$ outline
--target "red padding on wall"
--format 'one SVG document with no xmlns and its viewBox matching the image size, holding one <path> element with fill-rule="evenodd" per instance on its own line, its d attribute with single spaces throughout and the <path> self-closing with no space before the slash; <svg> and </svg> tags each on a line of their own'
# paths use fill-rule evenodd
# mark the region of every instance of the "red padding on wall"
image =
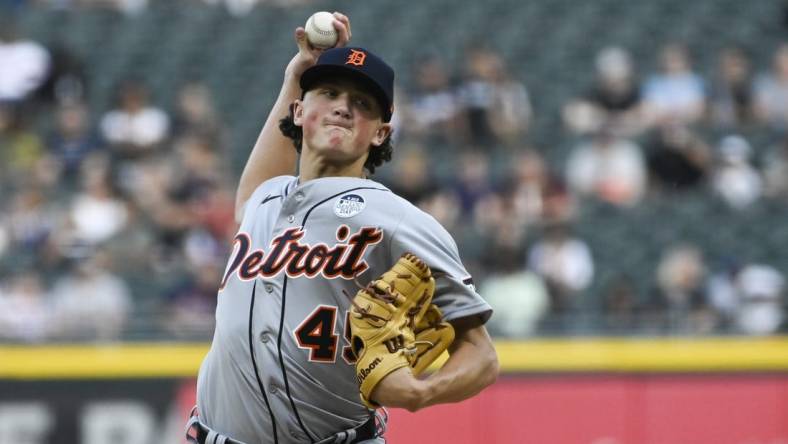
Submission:
<svg viewBox="0 0 788 444">
<path fill-rule="evenodd" d="M 480 443 L 545 444 L 765 444 L 788 443 L 788 375 L 711 375 L 707 376 L 624 375 L 612 376 L 504 377 L 477 397 L 461 403 L 431 407 L 413 414 L 403 410 L 392 409 L 387 443 L 476 444 Z"/>
</svg>

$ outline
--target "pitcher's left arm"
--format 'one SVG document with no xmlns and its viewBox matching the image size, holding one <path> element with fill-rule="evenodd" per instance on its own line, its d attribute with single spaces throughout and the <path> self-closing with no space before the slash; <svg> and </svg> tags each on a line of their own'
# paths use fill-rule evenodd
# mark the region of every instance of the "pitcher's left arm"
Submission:
<svg viewBox="0 0 788 444">
<path fill-rule="evenodd" d="M 496 351 L 484 325 L 475 326 L 465 318 L 453 323 L 456 333 L 455 340 L 449 348 L 449 358 L 441 368 L 424 380 L 414 376 L 409 367 L 396 370 L 384 378 L 373 391 L 372 398 L 375 402 L 383 406 L 404 408 L 413 412 L 432 405 L 457 402 L 473 397 L 487 387 L 495 382 L 499 373 L 499 366 Z"/>
</svg>

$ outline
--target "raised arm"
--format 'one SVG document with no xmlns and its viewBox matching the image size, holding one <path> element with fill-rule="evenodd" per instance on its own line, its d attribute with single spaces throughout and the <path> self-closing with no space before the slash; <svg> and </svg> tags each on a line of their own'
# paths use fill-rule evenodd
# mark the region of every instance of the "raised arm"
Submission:
<svg viewBox="0 0 788 444">
<path fill-rule="evenodd" d="M 382 380 L 372 393 L 372 399 L 381 405 L 388 407 L 398 407 L 413 411 L 437 404 L 458 402 L 474 396 L 497 380 L 499 369 L 496 351 L 484 326 L 470 326 L 463 321 L 454 325 L 456 330 L 456 337 L 449 349 L 450 356 L 443 367 L 426 379 L 419 379 L 414 376 L 408 366 L 391 373 Z"/>
<path fill-rule="evenodd" d="M 236 194 L 235 207 L 236 220 L 240 220 L 243 205 L 259 185 L 270 178 L 282 175 L 295 173 L 297 156 L 291 140 L 282 135 L 279 129 L 279 121 L 289 113 L 289 106 L 297 99 L 301 98 L 301 89 L 299 83 L 302 73 L 316 63 L 318 57 L 323 50 L 312 47 L 308 42 L 303 27 L 298 27 L 295 31 L 295 37 L 298 47 L 298 52 L 291 60 L 286 69 L 283 84 L 278 97 L 264 124 L 242 173 Z M 343 14 L 334 12 L 334 25 L 339 35 L 336 47 L 346 45 L 351 36 L 350 20 Z"/>
</svg>

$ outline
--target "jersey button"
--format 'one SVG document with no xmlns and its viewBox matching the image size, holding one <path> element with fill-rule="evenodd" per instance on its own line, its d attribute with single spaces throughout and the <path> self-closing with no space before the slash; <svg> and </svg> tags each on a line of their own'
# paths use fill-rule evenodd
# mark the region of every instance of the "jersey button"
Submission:
<svg viewBox="0 0 788 444">
<path fill-rule="evenodd" d="M 278 387 L 275 385 L 271 384 L 269 387 L 269 393 L 273 395 L 276 395 L 279 391 Z"/>
<path fill-rule="evenodd" d="M 301 192 L 297 192 L 294 197 L 296 201 L 300 202 L 301 201 L 304 199 L 304 194 Z"/>
<path fill-rule="evenodd" d="M 269 342 L 270 338 L 270 335 L 266 332 L 262 332 L 259 336 L 259 340 L 263 343 L 265 343 Z"/>
<path fill-rule="evenodd" d="M 271 284 L 265 284 L 264 287 L 266 292 L 271 293 L 273 292 L 273 285 Z"/>
<path fill-rule="evenodd" d="M 287 219 L 289 223 L 293 223 L 295 220 L 295 216 L 293 215 L 289 215 Z"/>
</svg>

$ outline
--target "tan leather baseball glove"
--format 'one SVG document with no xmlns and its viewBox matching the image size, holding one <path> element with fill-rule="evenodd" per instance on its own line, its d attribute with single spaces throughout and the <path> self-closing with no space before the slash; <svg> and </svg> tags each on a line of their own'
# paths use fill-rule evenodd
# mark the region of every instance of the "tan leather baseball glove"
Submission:
<svg viewBox="0 0 788 444">
<path fill-rule="evenodd" d="M 455 331 L 451 324 L 443 320 L 443 315 L 439 308 L 434 304 L 430 304 L 424 315 L 417 325 L 414 330 L 416 353 L 412 354 L 410 358 L 410 365 L 413 369 L 414 375 L 419 375 L 425 370 L 450 346 L 454 339 L 455 335 Z"/>
<path fill-rule="evenodd" d="M 429 267 L 415 255 L 405 253 L 391 269 L 359 291 L 353 299 L 350 320 L 352 338 L 351 347 L 357 358 L 356 371 L 362 401 L 370 408 L 380 407 L 369 398 L 375 386 L 388 374 L 400 368 L 408 366 L 412 367 L 415 374 L 419 374 L 447 348 L 453 339 L 453 330 L 449 324 L 442 321 L 440 310 L 431 302 L 435 287 L 435 282 Z"/>
</svg>

